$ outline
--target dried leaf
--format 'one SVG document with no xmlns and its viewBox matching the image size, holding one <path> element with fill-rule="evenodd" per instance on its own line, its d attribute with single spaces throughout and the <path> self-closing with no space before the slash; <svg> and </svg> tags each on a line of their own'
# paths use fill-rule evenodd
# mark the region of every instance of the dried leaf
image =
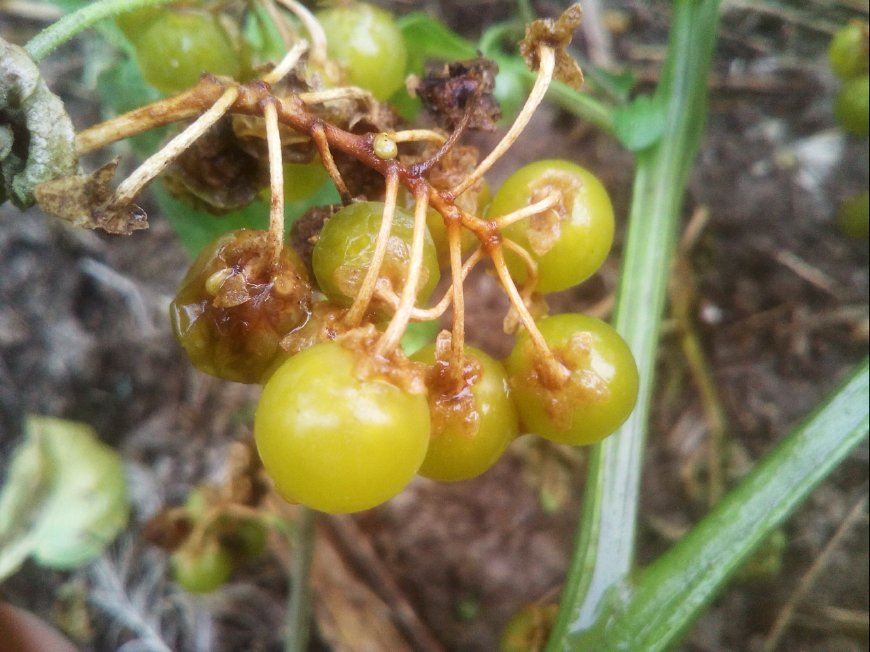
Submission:
<svg viewBox="0 0 870 652">
<path fill-rule="evenodd" d="M 257 199 L 260 190 L 269 185 L 268 170 L 258 159 L 246 152 L 235 135 L 232 118 L 226 116 L 195 142 L 177 158 L 164 174 L 163 180 L 170 192 L 179 199 L 191 203 L 195 208 L 217 214 L 240 209 Z"/>
<path fill-rule="evenodd" d="M 147 217 L 144 211 L 136 204 L 120 205 L 113 202 L 113 193 L 110 184 L 119 163 L 115 160 L 106 164 L 89 174 L 68 176 L 55 179 L 39 184 L 35 189 L 35 197 L 41 209 L 47 213 L 65 220 L 76 226 L 92 229 L 101 229 L 109 233 L 127 235 L 134 231 L 147 228 Z"/>
<path fill-rule="evenodd" d="M 465 61 L 451 62 L 434 68 L 430 68 L 422 79 L 418 80 L 414 89 L 426 108 L 433 116 L 440 126 L 449 130 L 455 129 L 468 111 L 472 112 L 467 128 L 493 131 L 501 114 L 499 106 L 493 95 L 498 67 L 495 62 L 484 58 L 478 58 Z"/>
<path fill-rule="evenodd" d="M 75 174 L 79 166 L 75 149 L 75 130 L 61 100 L 49 90 L 37 66 L 23 49 L 0 38 L 0 205 L 8 198 L 19 208 L 27 208 L 34 203 L 34 188 L 40 183 L 63 176 Z"/>
<path fill-rule="evenodd" d="M 580 24 L 582 12 L 580 4 L 573 4 L 556 19 L 543 19 L 534 21 L 528 25 L 524 39 L 520 42 L 520 52 L 530 69 L 537 70 L 540 65 L 540 59 L 539 50 L 541 46 L 546 46 L 554 49 L 556 58 L 554 76 L 558 80 L 577 90 L 581 89 L 583 82 L 583 75 L 579 66 L 567 52 L 567 47 L 570 43 L 574 32 Z"/>
</svg>

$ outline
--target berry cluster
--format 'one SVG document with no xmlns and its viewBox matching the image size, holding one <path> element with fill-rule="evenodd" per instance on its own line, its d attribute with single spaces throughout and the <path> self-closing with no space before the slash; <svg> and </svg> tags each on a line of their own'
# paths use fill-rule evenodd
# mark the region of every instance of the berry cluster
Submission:
<svg viewBox="0 0 870 652">
<path fill-rule="evenodd" d="M 853 135 L 865 138 L 868 134 L 868 109 L 870 109 L 870 78 L 868 78 L 868 23 L 859 21 L 854 21 L 837 31 L 830 43 L 828 53 L 829 62 L 834 73 L 843 82 L 835 100 L 835 115 L 844 130 Z"/>
<path fill-rule="evenodd" d="M 482 60 L 455 63 L 407 83 L 428 108 L 431 124 L 418 129 L 405 125 L 383 100 L 402 90 L 407 57 L 401 33 L 388 13 L 363 3 L 336 6 L 314 15 L 294 0 L 277 0 L 272 13 L 287 54 L 263 72 L 258 62 L 267 57 L 225 27 L 229 3 L 164 10 L 138 19 L 146 28 L 134 41 L 146 79 L 161 91 L 182 93 L 80 133 L 78 145 L 82 152 L 160 124 L 196 118 L 119 186 L 106 206 L 120 207 L 167 167 L 174 191 L 221 211 L 269 191 L 269 229 L 227 232 L 199 254 L 170 308 L 175 333 L 196 368 L 232 381 L 264 384 L 253 429 L 263 465 L 284 498 L 330 513 L 368 509 L 396 495 L 416 474 L 443 481 L 467 480 L 488 470 L 520 433 L 529 432 L 564 444 L 594 444 L 615 431 L 632 411 L 637 392 L 637 369 L 627 345 L 608 324 L 581 314 L 546 315 L 545 294 L 576 286 L 597 271 L 610 250 L 615 225 L 608 193 L 590 172 L 568 161 L 544 160 L 517 170 L 491 198 L 484 176 L 523 131 L 554 77 L 579 86 L 583 75 L 564 50 L 579 21 L 579 7 L 571 7 L 558 20 L 532 22 L 520 49 L 538 76 L 524 107 L 499 144 L 480 161 L 476 148 L 459 143 L 467 129 L 492 127 L 498 111 L 492 96 L 494 65 Z M 514 351 L 503 362 L 465 344 L 463 280 L 475 266 L 487 260 L 511 304 L 504 329 L 518 332 Z M 326 176 L 334 182 L 344 204 L 314 209 L 294 223 L 290 244 L 285 242 L 284 201 Z M 451 307 L 453 326 L 409 358 L 400 345 L 409 323 L 438 320 Z M 152 32 L 161 49 L 161 70 L 148 68 Z M 451 280 L 442 297 L 430 301 L 444 273 Z"/>
</svg>

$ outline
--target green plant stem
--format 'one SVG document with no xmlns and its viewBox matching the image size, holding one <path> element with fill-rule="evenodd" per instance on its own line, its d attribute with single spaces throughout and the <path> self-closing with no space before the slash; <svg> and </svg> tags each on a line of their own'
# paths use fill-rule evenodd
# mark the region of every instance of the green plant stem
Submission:
<svg viewBox="0 0 870 652">
<path fill-rule="evenodd" d="M 547 650 L 566 649 L 569 634 L 576 635 L 593 626 L 601 615 L 608 614 L 634 567 L 635 532 L 641 470 L 648 419 L 653 391 L 656 354 L 667 292 L 669 267 L 675 246 L 685 190 L 706 117 L 706 84 L 718 23 L 718 0 L 681 0 L 674 3 L 668 55 L 656 96 L 666 114 L 663 137 L 648 149 L 638 153 L 628 231 L 614 322 L 637 358 L 641 381 L 638 402 L 633 414 L 618 433 L 593 449 L 577 541 L 557 620 Z"/>
<path fill-rule="evenodd" d="M 637 576 L 632 594 L 623 611 L 611 614 L 609 620 L 592 629 L 569 636 L 568 643 L 571 650 L 641 650 L 651 652 L 668 649 L 684 634 L 704 608 L 765 538 L 786 520 L 824 478 L 867 436 L 870 425 L 870 375 L 866 358 L 832 397 L 794 430 L 767 456 L 696 526 L 666 553 Z"/>
<path fill-rule="evenodd" d="M 168 4 L 174 0 L 98 0 L 60 19 L 42 31 L 30 40 L 24 47 L 34 61 L 39 61 L 47 56 L 58 47 L 81 32 L 93 26 L 101 20 L 132 10 L 144 7 Z"/>
<path fill-rule="evenodd" d="M 315 542 L 315 528 L 316 512 L 301 505 L 296 527 L 291 574 L 292 587 L 288 607 L 288 628 L 285 643 L 285 652 L 305 652 L 308 648 L 310 628 L 310 574 Z"/>
</svg>

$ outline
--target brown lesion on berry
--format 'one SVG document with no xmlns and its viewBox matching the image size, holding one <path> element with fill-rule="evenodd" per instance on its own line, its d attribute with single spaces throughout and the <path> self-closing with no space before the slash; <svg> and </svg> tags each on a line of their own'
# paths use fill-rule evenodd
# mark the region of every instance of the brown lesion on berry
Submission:
<svg viewBox="0 0 870 652">
<path fill-rule="evenodd" d="M 171 308 L 174 329 L 195 366 L 208 373 L 240 382 L 252 383 L 259 382 L 269 370 L 276 356 L 281 353 L 280 342 L 287 335 L 308 323 L 311 310 L 312 292 L 307 275 L 297 255 L 289 247 L 283 250 L 276 266 L 267 255 L 268 231 L 244 230 L 229 233 L 201 254 L 184 280 Z"/>
<path fill-rule="evenodd" d="M 526 235 L 531 249 L 536 255 L 541 256 L 549 252 L 559 239 L 561 232 L 561 223 L 571 214 L 575 196 L 581 189 L 581 183 L 571 175 L 563 175 L 556 172 L 551 172 L 535 182 L 531 189 L 529 203 L 532 204 L 552 196 L 558 197 L 558 201 L 555 205 L 530 217 Z"/>
<path fill-rule="evenodd" d="M 512 382 L 515 386 L 530 387 L 543 396 L 545 408 L 556 429 L 567 431 L 573 426 L 573 416 L 578 406 L 584 406 L 606 401 L 610 392 L 607 382 L 592 369 L 593 335 L 587 332 L 574 333 L 564 345 L 551 347 L 550 355 L 543 355 L 537 351 L 530 351 L 531 363 L 527 368 L 513 377 Z"/>
<path fill-rule="evenodd" d="M 474 437 L 479 431 L 481 416 L 477 408 L 472 388 L 482 377 L 482 365 L 475 357 L 466 353 L 462 357 L 462 364 L 457 366 L 452 356 L 450 332 L 441 332 L 436 341 L 435 362 L 426 369 L 425 383 L 428 389 L 428 398 L 432 427 L 431 436 L 436 439 L 447 431 L 456 432 L 470 438 Z"/>
</svg>

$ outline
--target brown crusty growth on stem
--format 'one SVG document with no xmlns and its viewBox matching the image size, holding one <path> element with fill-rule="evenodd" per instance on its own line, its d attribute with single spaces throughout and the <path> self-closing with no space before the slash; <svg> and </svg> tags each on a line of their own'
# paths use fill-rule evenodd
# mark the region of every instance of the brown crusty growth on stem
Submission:
<svg viewBox="0 0 870 652">
<path fill-rule="evenodd" d="M 580 4 L 574 4 L 564 11 L 557 20 L 549 19 L 535 20 L 527 26 L 525 36 L 520 45 L 520 52 L 530 69 L 538 70 L 540 64 L 539 57 L 540 46 L 545 45 L 554 49 L 556 58 L 554 78 L 578 90 L 582 87 L 584 79 L 580 67 L 566 51 L 567 47 L 570 43 L 574 32 L 580 24 L 582 12 Z"/>
</svg>

